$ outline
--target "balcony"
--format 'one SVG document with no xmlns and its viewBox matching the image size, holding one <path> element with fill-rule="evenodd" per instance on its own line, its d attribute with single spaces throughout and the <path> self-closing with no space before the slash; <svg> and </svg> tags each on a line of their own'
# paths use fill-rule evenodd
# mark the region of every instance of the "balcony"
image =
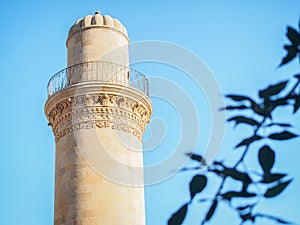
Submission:
<svg viewBox="0 0 300 225">
<path fill-rule="evenodd" d="M 137 71 L 128 67 L 121 65 L 108 62 L 98 61 L 91 62 L 87 62 L 75 65 L 62 70 L 50 78 L 47 88 L 48 92 L 48 98 L 57 92 L 65 88 L 70 87 L 77 84 L 87 82 L 93 82 L 110 83 L 123 85 L 132 87 L 139 90 L 148 96 L 149 96 L 149 86 L 147 78 L 144 75 Z"/>
</svg>

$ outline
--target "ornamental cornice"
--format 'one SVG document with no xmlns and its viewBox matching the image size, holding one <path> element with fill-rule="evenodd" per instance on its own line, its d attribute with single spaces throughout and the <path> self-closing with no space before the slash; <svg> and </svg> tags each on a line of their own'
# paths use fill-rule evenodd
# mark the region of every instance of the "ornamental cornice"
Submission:
<svg viewBox="0 0 300 225">
<path fill-rule="evenodd" d="M 101 129 L 105 128 L 127 132 L 141 140 L 144 133 L 146 125 L 150 120 L 152 109 L 150 99 L 143 93 L 133 88 L 112 84 L 102 83 L 104 84 L 86 83 L 88 84 L 77 86 L 73 86 L 64 89 L 51 96 L 46 103 L 45 108 L 46 115 L 54 133 L 56 141 L 65 136 L 81 129 Z"/>
</svg>

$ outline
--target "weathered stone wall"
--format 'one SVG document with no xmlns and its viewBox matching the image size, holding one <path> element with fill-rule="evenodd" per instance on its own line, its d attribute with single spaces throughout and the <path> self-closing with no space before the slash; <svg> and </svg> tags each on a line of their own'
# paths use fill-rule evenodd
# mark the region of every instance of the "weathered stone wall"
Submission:
<svg viewBox="0 0 300 225">
<path fill-rule="evenodd" d="M 144 200 L 144 191 L 143 187 L 134 187 L 127 185 L 123 185 L 115 183 L 104 178 L 99 173 L 89 162 L 78 145 L 74 135 L 70 134 L 60 139 L 56 145 L 56 163 L 55 196 L 55 225 L 118 225 L 122 224 L 141 225 L 145 223 Z M 132 162 L 134 161 L 138 164 L 142 164 L 142 153 L 134 155 L 127 150 L 129 154 L 125 157 Z M 121 154 L 126 150 L 117 144 L 110 146 L 116 151 L 112 154 Z M 98 161 L 107 169 L 111 166 L 109 161 L 105 162 Z M 120 173 L 117 168 L 109 168 L 116 173 Z M 107 137 L 109 142 L 114 142 L 111 137 Z M 102 130 L 107 134 L 111 134 L 110 131 Z M 85 145 L 85 149 L 92 146 Z M 123 171 L 123 173 L 128 173 L 128 171 Z M 131 174 L 127 174 L 129 179 Z M 142 179 L 142 174 L 140 174 L 140 179 Z"/>
<path fill-rule="evenodd" d="M 73 33 L 69 37 L 67 41 L 68 55 L 68 67 L 77 64 L 85 62 L 94 61 L 103 61 L 110 62 L 122 65 L 128 65 L 128 50 L 129 42 L 126 36 L 118 31 L 112 28 L 108 27 L 91 27 L 83 28 Z"/>
</svg>

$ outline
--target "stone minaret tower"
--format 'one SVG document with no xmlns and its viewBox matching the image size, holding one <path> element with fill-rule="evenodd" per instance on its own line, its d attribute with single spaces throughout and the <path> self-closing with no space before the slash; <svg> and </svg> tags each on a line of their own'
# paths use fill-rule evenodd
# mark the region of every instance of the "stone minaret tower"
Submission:
<svg viewBox="0 0 300 225">
<path fill-rule="evenodd" d="M 68 56 L 68 67 L 55 75 L 50 80 L 48 86 L 48 99 L 45 106 L 45 113 L 55 136 L 56 146 L 55 189 L 54 224 L 59 225 L 119 225 L 123 224 L 138 225 L 145 224 L 143 177 L 142 137 L 152 112 L 151 102 L 148 96 L 148 81 L 142 74 L 128 67 L 128 51 L 129 41 L 125 27 L 118 20 L 106 15 L 102 16 L 98 10 L 93 16 L 89 15 L 79 20 L 70 28 L 67 40 Z"/>
</svg>

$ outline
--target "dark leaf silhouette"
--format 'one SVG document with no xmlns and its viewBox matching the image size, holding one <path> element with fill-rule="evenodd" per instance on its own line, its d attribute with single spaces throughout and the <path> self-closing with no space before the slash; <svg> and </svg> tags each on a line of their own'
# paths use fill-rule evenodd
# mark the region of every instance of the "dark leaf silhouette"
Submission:
<svg viewBox="0 0 300 225">
<path fill-rule="evenodd" d="M 285 98 L 280 98 L 273 101 L 271 101 L 271 105 L 272 109 L 274 109 L 278 106 L 281 106 L 288 105 L 288 98 L 284 97 Z"/>
<path fill-rule="evenodd" d="M 215 199 L 212 204 L 210 208 L 205 217 L 205 221 L 209 221 L 213 216 L 217 207 L 218 201 Z"/>
<path fill-rule="evenodd" d="M 258 104 L 253 101 L 251 103 L 251 109 L 257 114 L 261 116 L 270 117 L 268 112 L 267 114 L 266 111 Z"/>
<path fill-rule="evenodd" d="M 261 124 L 255 120 L 251 118 L 249 118 L 242 116 L 236 116 L 234 117 L 233 117 L 227 120 L 227 121 L 231 122 L 229 121 L 235 121 L 236 126 L 237 125 L 241 123 L 243 123 L 248 124 L 254 126 L 258 126 Z"/>
<path fill-rule="evenodd" d="M 300 74 L 297 74 L 293 76 L 299 80 L 300 80 Z"/>
<path fill-rule="evenodd" d="M 298 110 L 300 106 L 300 96 L 298 95 L 296 96 L 295 97 L 295 101 L 293 113 L 296 113 Z"/>
<path fill-rule="evenodd" d="M 281 105 L 285 105 L 287 104 L 285 99 L 280 99 L 280 101 L 276 100 L 277 101 L 272 101 L 264 102 L 268 104 L 263 105 L 257 103 L 249 97 L 245 96 L 237 95 L 228 95 L 225 97 L 228 97 L 236 101 L 249 101 L 251 105 L 250 108 L 257 114 L 266 117 L 271 117 L 270 114 L 271 112 L 276 106 Z M 249 107 L 248 107 L 244 105 L 239 105 L 241 106 L 229 106 L 224 109 L 232 109 L 230 110 L 237 109 L 249 109 Z"/>
<path fill-rule="evenodd" d="M 300 40 L 300 36 L 299 32 L 297 32 L 294 28 L 290 27 L 288 27 L 287 30 L 287 34 L 286 34 L 291 43 L 290 45 L 285 45 L 284 47 L 287 51 L 287 55 L 283 58 L 281 63 L 280 66 L 281 66 L 289 62 L 295 58 L 300 51 L 299 50 Z"/>
<path fill-rule="evenodd" d="M 268 189 L 264 195 L 264 197 L 269 198 L 270 198 L 274 197 L 278 195 L 289 185 L 292 180 L 291 178 L 290 180 L 289 180 L 285 182 L 279 183 L 275 186 Z"/>
<path fill-rule="evenodd" d="M 190 191 L 191 199 L 193 199 L 195 195 L 201 192 L 205 188 L 207 183 L 207 179 L 206 176 L 200 175 L 196 175 L 196 177 L 195 175 L 190 183 L 189 188 L 190 186 Z"/>
<path fill-rule="evenodd" d="M 275 221 L 282 224 L 291 224 L 291 222 L 284 220 L 280 218 L 274 218 Z"/>
<path fill-rule="evenodd" d="M 287 174 L 278 173 L 272 174 L 267 174 L 269 173 L 265 174 L 264 173 L 263 179 L 259 182 L 264 183 L 272 183 L 279 180 L 287 175 Z"/>
<path fill-rule="evenodd" d="M 232 168 L 233 169 L 230 169 L 226 168 L 225 170 L 224 168 L 224 173 L 226 176 L 230 176 L 232 178 L 236 180 L 242 181 L 243 183 L 243 190 L 246 190 L 248 186 L 251 182 L 251 179 L 247 173 L 245 173 L 238 171 L 237 170 Z"/>
<path fill-rule="evenodd" d="M 224 108 L 219 109 L 221 110 L 239 110 L 248 109 L 250 108 L 244 105 L 240 105 L 238 106 L 227 106 Z"/>
<path fill-rule="evenodd" d="M 242 211 L 249 208 L 249 205 L 245 205 L 247 206 L 241 206 L 237 208 L 237 210 Z"/>
<path fill-rule="evenodd" d="M 249 193 L 245 191 L 240 192 L 234 191 L 229 191 L 221 195 L 224 199 L 231 201 L 232 198 L 237 197 L 247 198 L 251 197 L 255 197 L 257 195 L 254 193 Z"/>
<path fill-rule="evenodd" d="M 189 204 L 194 204 L 193 199 L 199 194 L 196 203 L 209 203 L 206 214 L 201 222 L 202 225 L 206 224 L 216 214 L 216 210 L 219 205 L 223 203 L 236 213 L 241 219 L 240 224 L 253 224 L 260 218 L 265 218 L 279 224 L 290 224 L 290 222 L 272 215 L 257 212 L 259 203 L 261 198 L 272 198 L 277 196 L 282 193 L 292 181 L 286 178 L 287 174 L 281 173 L 273 173 L 273 168 L 275 164 L 276 154 L 269 144 L 269 142 L 282 141 L 288 140 L 300 136 L 291 130 L 293 123 L 279 122 L 273 118 L 279 115 L 274 111 L 278 108 L 282 108 L 293 107 L 293 113 L 298 112 L 300 107 L 300 74 L 296 74 L 293 78 L 275 83 L 266 85 L 265 88 L 259 90 L 257 99 L 250 96 L 238 94 L 230 94 L 225 96 L 230 100 L 230 104 L 219 110 L 229 110 L 228 113 L 235 110 L 236 114 L 227 119 L 228 122 L 233 122 L 236 126 L 241 124 L 246 125 L 252 131 L 251 136 L 244 136 L 234 148 L 244 147 L 236 153 L 241 155 L 236 158 L 236 162 L 228 162 L 224 160 L 214 160 L 209 166 L 201 155 L 190 153 L 185 153 L 192 160 L 197 162 L 196 167 L 183 168 L 182 171 L 189 170 L 196 170 L 196 174 L 189 183 L 190 198 L 190 202 L 184 205 L 169 219 L 168 224 L 182 224 L 186 216 Z M 286 55 L 281 59 L 280 66 L 287 64 L 298 56 L 300 61 L 300 32 L 288 26 L 286 35 L 290 43 L 284 46 Z M 222 181 L 215 186 L 217 191 L 212 195 L 201 197 L 200 194 L 206 188 L 208 176 L 218 177 Z M 249 166 L 248 156 L 254 152 L 249 150 L 250 144 L 253 149 L 258 146 L 259 151 L 257 156 L 260 168 L 253 168 L 253 165 Z M 198 174 L 203 166 L 207 166 L 206 170 L 208 174 L 207 176 Z M 252 144 L 256 142 L 261 145 Z M 299 21 L 299 30 L 300 28 L 300 19 Z M 263 146 L 260 143 L 265 142 Z"/>
<path fill-rule="evenodd" d="M 199 199 L 198 202 L 201 203 L 206 202 L 212 200 L 209 198 L 205 198 L 203 199 Z"/>
<path fill-rule="evenodd" d="M 200 155 L 195 154 L 191 152 L 190 153 L 186 153 L 187 156 L 191 158 L 191 159 L 200 163 L 205 166 L 206 164 L 206 162 L 204 158 Z"/>
<path fill-rule="evenodd" d="M 300 52 L 299 50 L 300 40 L 300 35 L 294 28 L 290 27 L 288 27 L 287 30 L 287 34 L 286 34 L 291 43 L 291 45 L 285 45 L 284 47 L 287 51 L 287 55 L 283 58 L 281 63 L 280 66 L 281 66 L 289 62 L 294 59 L 297 55 L 298 52 Z"/>
<path fill-rule="evenodd" d="M 183 205 L 178 211 L 173 214 L 172 215 L 168 222 L 168 225 L 181 225 L 183 222 L 185 218 L 187 212 L 188 206 L 187 202 L 186 204 Z"/>
<path fill-rule="evenodd" d="M 251 213 L 247 213 L 245 214 L 241 214 L 240 216 L 243 221 L 248 221 L 249 220 L 253 222 L 255 222 L 255 217 L 257 216 L 253 216 Z"/>
<path fill-rule="evenodd" d="M 189 171 L 195 170 L 199 170 L 201 168 L 198 166 L 196 167 L 185 167 L 179 170 L 180 172 Z"/>
<path fill-rule="evenodd" d="M 290 41 L 292 44 L 292 45 L 296 46 L 300 45 L 300 34 L 293 28 L 289 26 L 288 25 L 287 32 L 287 36 Z"/>
<path fill-rule="evenodd" d="M 244 210 L 253 208 L 255 205 L 256 204 L 253 204 L 249 205 L 241 206 L 237 207 L 237 210 L 241 211 L 245 211 Z"/>
<path fill-rule="evenodd" d="M 258 154 L 259 162 L 264 172 L 264 173 L 269 174 L 275 162 L 275 152 L 268 146 L 266 145 L 261 148 L 260 149 Z"/>
<path fill-rule="evenodd" d="M 273 220 L 279 223 L 284 224 L 291 224 L 291 222 L 287 221 L 277 217 L 265 214 L 264 214 L 259 213 L 255 215 L 258 217 L 266 218 L 272 220 Z"/>
<path fill-rule="evenodd" d="M 268 138 L 275 140 L 286 140 L 294 138 L 298 136 L 298 135 L 292 133 L 288 131 L 283 131 L 283 132 L 271 134 Z"/>
<path fill-rule="evenodd" d="M 249 184 L 252 182 L 251 179 L 247 173 L 241 172 L 234 168 L 230 168 L 223 166 L 222 164 L 223 168 L 222 170 L 216 169 L 210 170 L 213 172 L 222 177 L 230 177 L 238 181 L 242 181 L 243 183 L 243 190 L 246 190 Z"/>
<path fill-rule="evenodd" d="M 262 137 L 258 135 L 254 135 L 254 136 L 247 138 L 241 141 L 235 148 L 237 148 L 243 146 L 248 146 L 252 143 L 256 141 L 260 140 L 264 137 Z"/>
<path fill-rule="evenodd" d="M 268 126 L 268 127 L 275 126 L 288 127 L 292 127 L 290 124 L 286 123 L 270 123 Z"/>
<path fill-rule="evenodd" d="M 275 95 L 279 93 L 285 88 L 287 83 L 288 83 L 288 81 L 284 81 L 282 82 L 281 82 L 277 84 L 268 86 L 267 88 L 260 91 L 259 92 L 259 97 L 262 98 L 267 99 L 271 96 Z"/>
<path fill-rule="evenodd" d="M 268 118 L 272 118 L 271 114 L 274 110 L 275 108 L 279 106 L 283 106 L 288 104 L 288 98 L 280 98 L 273 101 L 269 100 L 269 99 L 264 101 L 263 108 L 259 107 L 256 111 L 257 114 L 262 115 Z M 258 107 L 257 105 L 256 107 Z"/>
<path fill-rule="evenodd" d="M 281 66 L 288 63 L 289 62 L 294 59 L 297 55 L 298 50 L 296 46 L 292 45 L 285 45 L 284 48 L 285 49 L 287 50 L 287 54 L 286 55 L 282 60 L 282 61 L 279 66 Z"/>
<path fill-rule="evenodd" d="M 250 97 L 239 95 L 235 95 L 229 94 L 231 95 L 226 95 L 226 97 L 231 99 L 235 101 L 243 101 L 248 100 L 249 101 L 253 101 Z"/>
</svg>

